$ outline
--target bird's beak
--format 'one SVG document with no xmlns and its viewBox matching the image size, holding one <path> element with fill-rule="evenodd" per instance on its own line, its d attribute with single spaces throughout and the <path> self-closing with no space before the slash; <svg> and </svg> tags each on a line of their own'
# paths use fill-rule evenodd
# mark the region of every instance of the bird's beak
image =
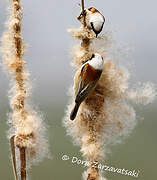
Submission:
<svg viewBox="0 0 157 180">
<path fill-rule="evenodd" d="M 82 11 L 81 14 L 76 18 L 80 21 L 84 15 L 85 17 L 86 15 L 86 10 Z"/>
<path fill-rule="evenodd" d="M 78 19 L 80 22 L 81 16 L 81 15 L 77 17 L 77 21 Z"/>
</svg>

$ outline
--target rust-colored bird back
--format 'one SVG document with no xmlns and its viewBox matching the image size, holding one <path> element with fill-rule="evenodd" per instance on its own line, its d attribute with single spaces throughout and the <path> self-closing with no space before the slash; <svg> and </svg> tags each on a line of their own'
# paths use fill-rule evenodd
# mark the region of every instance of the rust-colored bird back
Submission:
<svg viewBox="0 0 157 180">
<path fill-rule="evenodd" d="M 97 78 L 98 80 L 102 72 L 101 70 L 94 69 L 91 65 L 87 64 L 83 67 L 82 73 L 81 71 L 82 80 L 85 81 L 92 82 L 97 80 Z"/>
<path fill-rule="evenodd" d="M 87 10 L 91 11 L 93 13 L 99 12 L 100 13 L 96 8 L 92 7 Z"/>
</svg>

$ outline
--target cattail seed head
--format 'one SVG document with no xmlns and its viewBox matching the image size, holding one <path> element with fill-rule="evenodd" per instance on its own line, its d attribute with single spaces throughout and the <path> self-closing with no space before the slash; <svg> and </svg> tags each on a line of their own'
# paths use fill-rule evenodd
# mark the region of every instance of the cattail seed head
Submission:
<svg viewBox="0 0 157 180">
<path fill-rule="evenodd" d="M 1 40 L 2 44 L 1 49 L 2 59 L 2 63 L 5 71 L 10 73 L 11 83 L 11 89 L 9 93 L 10 104 L 12 112 L 9 118 L 9 123 L 11 126 L 10 134 L 9 138 L 13 136 L 15 137 L 15 146 L 20 149 L 20 153 L 24 152 L 26 152 L 26 157 L 30 162 L 34 161 L 38 161 L 48 155 L 48 147 L 47 140 L 45 132 L 46 130 L 45 125 L 43 122 L 43 117 L 36 111 L 30 106 L 27 100 L 30 96 L 30 90 L 31 86 L 29 80 L 29 73 L 26 67 L 26 61 L 23 60 L 25 50 L 25 46 L 23 42 L 23 38 L 21 33 L 22 27 L 22 11 L 23 9 L 20 0 L 12 0 L 12 6 L 9 10 L 10 16 L 6 25 L 6 31 L 3 35 Z M 20 160 L 21 156 L 18 158 L 20 154 L 16 153 L 18 159 Z M 23 160 L 26 158 L 24 156 Z"/>
<path fill-rule="evenodd" d="M 74 121 L 71 121 L 69 118 L 71 110 L 74 105 L 76 95 L 75 93 L 77 88 L 74 83 L 74 87 L 70 89 L 71 93 L 71 99 L 70 103 L 67 107 L 66 115 L 63 121 L 65 127 L 66 127 L 68 135 L 72 137 L 74 143 L 81 146 L 81 151 L 84 158 L 88 160 L 91 164 L 96 161 L 96 162 L 100 162 L 106 158 L 108 150 L 110 145 L 113 144 L 119 143 L 132 132 L 137 122 L 136 117 L 136 113 L 130 101 L 137 103 L 144 104 L 144 105 L 153 102 L 157 94 L 156 86 L 151 83 L 147 83 L 136 88 L 131 88 L 130 79 L 131 74 L 129 72 L 125 67 L 117 65 L 114 59 L 108 57 L 108 49 L 110 49 L 112 44 L 110 38 L 111 34 L 107 33 L 96 39 L 93 33 L 89 30 L 85 28 L 81 27 L 80 29 L 72 29 L 68 30 L 72 35 L 74 37 L 82 42 L 73 47 L 72 50 L 73 61 L 72 64 L 76 71 L 74 78 L 75 83 L 79 78 L 79 69 L 84 61 L 90 59 L 93 53 L 99 53 L 103 57 L 104 61 L 104 65 L 102 73 L 100 78 L 96 86 L 92 92 L 88 94 L 87 98 L 82 102 L 80 106 L 76 117 Z M 85 180 L 104 180 L 103 176 L 99 170 L 90 166 L 83 176 Z"/>
</svg>

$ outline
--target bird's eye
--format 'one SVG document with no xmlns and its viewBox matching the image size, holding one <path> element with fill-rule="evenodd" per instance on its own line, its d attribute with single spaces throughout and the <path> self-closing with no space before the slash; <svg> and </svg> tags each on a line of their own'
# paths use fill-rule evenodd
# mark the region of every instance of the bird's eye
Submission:
<svg viewBox="0 0 157 180">
<path fill-rule="evenodd" d="M 95 56 L 95 54 L 92 54 L 91 58 L 92 60 Z"/>
</svg>

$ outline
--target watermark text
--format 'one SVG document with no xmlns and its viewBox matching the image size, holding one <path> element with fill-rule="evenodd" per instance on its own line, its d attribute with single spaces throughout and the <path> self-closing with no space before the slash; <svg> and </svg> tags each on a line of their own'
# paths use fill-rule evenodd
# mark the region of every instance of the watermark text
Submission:
<svg viewBox="0 0 157 180">
<path fill-rule="evenodd" d="M 138 170 L 128 170 L 124 168 L 117 168 L 113 166 L 106 165 L 96 162 L 91 162 L 79 159 L 79 158 L 75 156 L 71 157 L 67 155 L 63 154 L 65 155 L 62 155 L 62 160 L 64 161 L 68 161 L 72 163 L 72 164 L 79 165 L 86 167 L 92 167 L 98 169 L 102 171 L 106 171 L 120 174 L 127 176 L 131 176 L 136 178 L 140 177 L 139 176 L 140 171 Z"/>
</svg>

